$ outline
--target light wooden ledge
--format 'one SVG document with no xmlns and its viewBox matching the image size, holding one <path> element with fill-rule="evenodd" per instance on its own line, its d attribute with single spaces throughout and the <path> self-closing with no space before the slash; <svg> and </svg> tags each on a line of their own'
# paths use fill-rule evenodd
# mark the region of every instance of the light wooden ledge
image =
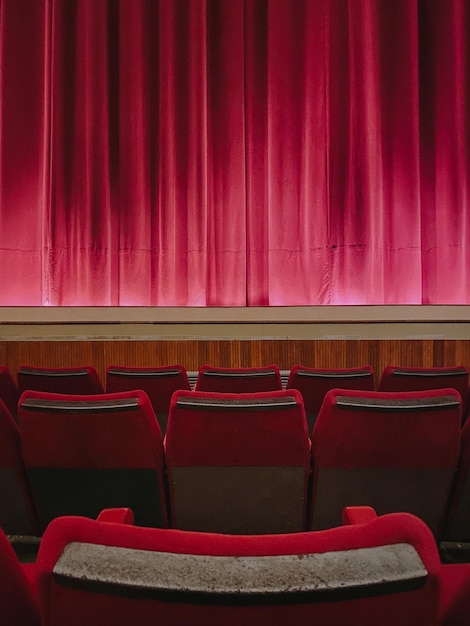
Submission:
<svg viewBox="0 0 470 626">
<path fill-rule="evenodd" d="M 65 340 L 136 340 L 232 339 L 360 339 L 470 339 L 470 305 L 421 306 L 417 305 L 391 306 L 236 307 L 0 307 L 0 341 Z"/>
</svg>

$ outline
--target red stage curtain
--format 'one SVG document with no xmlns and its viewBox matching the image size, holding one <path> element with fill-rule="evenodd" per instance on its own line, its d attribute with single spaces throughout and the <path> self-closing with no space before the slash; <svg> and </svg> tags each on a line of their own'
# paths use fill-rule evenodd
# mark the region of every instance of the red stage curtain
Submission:
<svg viewBox="0 0 470 626">
<path fill-rule="evenodd" d="M 468 222 L 469 182 L 470 6 L 464 0 L 103 0 L 0 0 L 0 305 L 91 305 L 234 306 L 342 304 L 470 303 Z"/>
</svg>

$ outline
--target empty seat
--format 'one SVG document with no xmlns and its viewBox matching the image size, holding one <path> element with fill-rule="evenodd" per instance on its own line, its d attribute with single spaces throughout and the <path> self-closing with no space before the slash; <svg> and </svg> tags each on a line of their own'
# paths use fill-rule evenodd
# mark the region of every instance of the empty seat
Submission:
<svg viewBox="0 0 470 626">
<path fill-rule="evenodd" d="M 167 518 L 163 480 L 164 460 L 162 434 L 149 400 L 144 391 L 127 392 L 83 397 L 28 391 L 21 395 L 19 406 L 19 425 L 22 442 L 24 460 L 42 529 L 58 515 L 76 514 L 95 517 L 101 509 L 112 507 L 128 507 L 133 509 L 137 524 L 152 526 L 167 526 Z"/>
<path fill-rule="evenodd" d="M 16 421 L 17 415 L 17 405 L 19 397 L 19 391 L 15 381 L 7 366 L 0 366 L 0 399 L 2 400 L 12 416 Z"/>
<path fill-rule="evenodd" d="M 275 365 L 263 367 L 241 368 L 226 368 L 212 367 L 208 365 L 202 365 L 199 370 L 195 390 L 208 392 L 231 393 L 245 393 L 266 392 L 270 391 L 281 390 L 282 386 L 279 368 Z"/>
<path fill-rule="evenodd" d="M 464 366 L 424 368 L 422 367 L 408 367 L 386 366 L 383 371 L 378 386 L 378 391 L 413 391 L 444 388 L 454 388 L 459 392 L 462 399 L 462 405 L 463 415 L 466 415 L 468 398 L 469 376 L 469 370 Z"/>
<path fill-rule="evenodd" d="M 0 399 L 0 526 L 7 535 L 37 535 L 39 530 L 23 461 L 20 437 L 17 425 L 4 403 Z"/>
<path fill-rule="evenodd" d="M 0 528 L 0 625 L 5 626 L 40 626 L 41 623 L 36 578 L 36 570 L 34 565 L 22 565 L 18 559 L 3 531 Z"/>
<path fill-rule="evenodd" d="M 170 498 L 174 526 L 181 529 L 235 533 L 277 533 L 305 530 L 307 487 L 310 469 L 309 452 L 310 445 L 301 395 L 296 390 L 255 394 L 218 394 L 202 392 L 175 392 L 172 399 L 165 442 Z"/>
<path fill-rule="evenodd" d="M 191 390 L 186 370 L 183 365 L 173 365 L 160 367 L 133 367 L 109 366 L 106 372 L 106 392 L 111 393 L 139 389 L 145 391 L 149 397 L 160 425 L 162 433 L 166 433 L 166 428 L 171 397 L 175 390 Z"/>
<path fill-rule="evenodd" d="M 468 419 L 462 430 L 461 439 L 461 450 L 460 454 L 459 465 L 447 518 L 446 526 L 443 536 L 444 541 L 457 542 L 470 542 L 470 422 Z"/>
<path fill-rule="evenodd" d="M 89 519 L 71 518 L 55 520 L 46 531 L 42 541 L 37 562 L 43 611 L 43 626 L 96 626 L 106 624 L 117 626 L 183 625 L 200 626 L 219 624 L 226 626 L 276 626 L 312 624 L 334 626 L 344 623 L 352 626 L 436 626 L 438 622 L 441 567 L 433 536 L 421 521 L 407 514 L 397 514 L 375 519 L 367 523 L 319 532 L 256 536 L 241 536 L 141 528 L 118 524 L 103 524 Z"/>
<path fill-rule="evenodd" d="M 453 389 L 395 393 L 333 390 L 327 393 L 312 434 L 313 478 L 312 507 L 312 527 L 317 530 L 334 526 L 341 522 L 341 512 L 344 506 L 371 505 L 380 514 L 396 511 L 412 512 L 422 518 L 436 535 L 441 528 L 459 456 L 461 408 L 459 394 Z"/>
<path fill-rule="evenodd" d="M 325 395 L 330 389 L 337 388 L 363 390 L 374 390 L 373 372 L 371 367 L 331 369 L 308 368 L 300 365 L 294 365 L 291 370 L 287 383 L 287 389 L 295 388 L 302 393 L 308 424 L 309 434 L 311 432 Z"/>
<path fill-rule="evenodd" d="M 104 391 L 97 372 L 95 368 L 91 366 L 78 367 L 56 368 L 35 367 L 24 365 L 17 372 L 18 386 L 20 393 L 29 390 L 41 391 L 53 393 L 70 394 L 84 394 L 89 395 L 103 393 Z"/>
</svg>

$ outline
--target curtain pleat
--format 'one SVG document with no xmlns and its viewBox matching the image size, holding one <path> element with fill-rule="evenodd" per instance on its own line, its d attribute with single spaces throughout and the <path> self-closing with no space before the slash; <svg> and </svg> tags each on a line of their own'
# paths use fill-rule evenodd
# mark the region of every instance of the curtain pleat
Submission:
<svg viewBox="0 0 470 626">
<path fill-rule="evenodd" d="M 469 166 L 470 142 L 470 4 L 465 0 L 456 0 L 449 2 L 442 0 L 423 0 L 420 4 L 420 43 L 419 56 L 421 76 L 420 88 L 421 158 L 421 184 L 423 272 L 423 304 L 442 303 L 470 303 L 470 170 Z"/>
<path fill-rule="evenodd" d="M 283 305 L 470 303 L 468 222 L 470 130 L 469 115 L 470 8 L 464 0 L 69 0 L 0 0 L 0 305 L 278 306 Z"/>
<path fill-rule="evenodd" d="M 47 3 L 24 0 L 13 1 L 2 0 L 0 7 L 0 276 L 0 304 L 5 305 L 30 305 L 43 303 L 43 231 L 47 210 L 45 203 L 45 191 L 47 182 L 47 105 L 44 87 L 46 48 L 46 33 Z"/>
<path fill-rule="evenodd" d="M 329 50 L 328 155 L 331 288 L 330 304 L 421 304 L 421 228 L 419 184 L 418 66 L 417 12 L 415 3 L 404 0 L 377 2 L 373 0 L 332 0 L 329 4 Z"/>
</svg>

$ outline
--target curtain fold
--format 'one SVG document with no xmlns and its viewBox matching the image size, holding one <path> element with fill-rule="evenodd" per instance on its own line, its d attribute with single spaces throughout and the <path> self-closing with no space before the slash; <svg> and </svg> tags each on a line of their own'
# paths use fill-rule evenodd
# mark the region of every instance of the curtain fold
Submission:
<svg viewBox="0 0 470 626">
<path fill-rule="evenodd" d="M 2 0 L 0 4 L 0 270 L 1 276 L 0 305 L 27 305 L 43 303 L 43 279 L 48 270 L 46 262 L 43 267 L 43 250 L 47 217 L 48 121 L 46 63 L 49 31 L 48 20 L 48 3 L 28 0 L 9 1 Z"/>
<path fill-rule="evenodd" d="M 442 303 L 470 303 L 470 261 L 469 246 L 470 224 L 470 172 L 469 165 L 470 143 L 470 112 L 469 101 L 470 79 L 470 6 L 466 0 L 423 0 L 419 5 L 420 44 L 419 51 L 420 77 L 421 182 L 423 271 L 423 304 Z"/>
<path fill-rule="evenodd" d="M 420 304 L 422 299 L 421 278 L 421 225 L 419 183 L 418 51 L 417 6 L 408 0 L 381 3 L 374 0 L 332 0 L 329 4 L 328 170 L 331 270 L 330 302 L 334 304 Z"/>
<path fill-rule="evenodd" d="M 94 0 L 67 0 L 52 3 L 51 72 L 51 149 L 49 223 L 50 240 L 46 258 L 49 268 L 48 305 L 109 305 L 115 302 L 117 287 L 115 283 L 116 253 L 112 196 L 111 162 L 114 157 L 111 153 L 111 135 L 116 104 L 110 97 L 110 24 L 113 18 L 110 14 L 113 4 Z"/>
<path fill-rule="evenodd" d="M 247 217 L 249 225 L 248 305 L 300 305 L 329 303 L 329 266 L 327 180 L 326 175 L 326 97 L 327 79 L 326 56 L 326 1 L 297 0 L 294 4 L 288 0 L 269 0 L 265 2 L 248 2 L 246 25 L 247 55 L 246 87 L 248 192 L 247 197 Z"/>
<path fill-rule="evenodd" d="M 469 108 L 470 9 L 467 0 L 107 0 L 0 0 L 0 305 L 278 306 L 283 305 L 470 303 L 469 263 Z"/>
</svg>

